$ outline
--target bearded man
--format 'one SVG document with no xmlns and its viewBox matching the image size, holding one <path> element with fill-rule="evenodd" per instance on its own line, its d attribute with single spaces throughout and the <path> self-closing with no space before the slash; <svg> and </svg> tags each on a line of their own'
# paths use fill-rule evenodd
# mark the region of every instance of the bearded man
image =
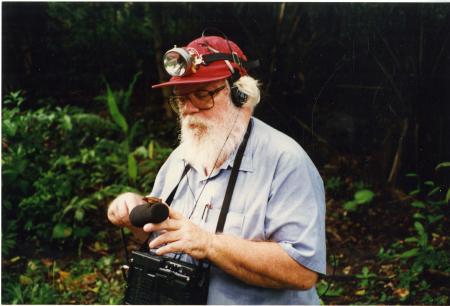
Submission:
<svg viewBox="0 0 450 306">
<path fill-rule="evenodd" d="M 129 213 L 134 207 L 143 203 L 142 195 L 130 193 L 120 195 L 109 205 L 108 218 L 113 224 L 130 229 L 142 241 L 151 233 L 149 247 L 159 255 L 183 253 L 187 260 L 205 260 L 210 262 L 208 304 L 320 304 L 315 288 L 318 274 L 325 274 L 326 259 L 325 242 L 325 206 L 323 182 L 315 166 L 304 150 L 294 140 L 252 116 L 255 107 L 260 101 L 259 83 L 246 73 L 247 58 L 235 43 L 219 36 L 202 36 L 183 48 L 175 48 L 166 53 L 165 62 L 167 72 L 179 71 L 169 81 L 152 87 L 172 86 L 174 95 L 169 101 L 179 115 L 181 129 L 180 144 L 172 153 L 159 171 L 150 196 L 165 200 L 175 191 L 169 210 L 169 217 L 159 224 L 149 223 L 140 228 L 130 225 Z M 230 177 L 234 167 L 237 176 L 221 230 L 217 231 L 222 207 L 227 197 Z M 192 62 L 179 63 L 187 57 Z"/>
</svg>

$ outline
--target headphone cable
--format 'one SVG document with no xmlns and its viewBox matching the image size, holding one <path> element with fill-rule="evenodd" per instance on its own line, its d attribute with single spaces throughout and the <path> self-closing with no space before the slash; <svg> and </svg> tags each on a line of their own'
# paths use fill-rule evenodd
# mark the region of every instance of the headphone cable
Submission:
<svg viewBox="0 0 450 306">
<path fill-rule="evenodd" d="M 217 156 L 210 172 L 208 176 L 204 185 L 203 186 L 197 199 L 196 200 L 194 196 L 195 203 L 193 208 L 191 212 L 188 217 L 188 219 L 192 219 L 191 218 L 196 209 L 199 200 L 206 186 L 209 182 L 211 176 L 221 155 L 226 144 L 236 124 L 240 111 L 240 109 L 237 109 L 237 112 L 232 126 L 229 131 L 225 140 Z M 190 188 L 189 180 L 187 175 L 187 180 L 189 188 Z M 191 191 L 192 193 L 192 188 Z"/>
</svg>

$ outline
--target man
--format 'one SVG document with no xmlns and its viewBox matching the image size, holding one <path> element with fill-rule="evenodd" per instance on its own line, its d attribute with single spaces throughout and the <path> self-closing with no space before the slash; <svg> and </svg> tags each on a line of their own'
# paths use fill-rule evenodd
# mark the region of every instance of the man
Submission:
<svg viewBox="0 0 450 306">
<path fill-rule="evenodd" d="M 174 188 L 179 184 L 169 210 L 169 218 L 158 224 L 147 224 L 142 228 L 135 228 L 130 224 L 129 213 L 133 207 L 142 203 L 142 196 L 130 193 L 120 195 L 111 204 L 108 211 L 108 217 L 113 224 L 130 228 L 136 236 L 143 240 L 151 233 L 159 233 L 148 245 L 160 255 L 176 252 L 182 252 L 197 260 L 205 259 L 212 263 L 209 287 L 208 304 L 320 304 L 315 288 L 318 273 L 324 274 L 326 262 L 325 241 L 325 211 L 323 183 L 317 170 L 305 151 L 292 139 L 252 116 L 254 108 L 259 103 L 260 93 L 257 81 L 246 74 L 246 56 L 235 43 L 217 36 L 203 36 L 191 42 L 183 51 L 176 47 L 165 54 L 165 69 L 175 75 L 169 81 L 153 87 L 172 86 L 174 95 L 170 100 L 179 114 L 181 129 L 179 146 L 174 150 L 158 173 L 151 195 L 166 200 Z M 239 169 L 236 183 L 222 233 L 215 233 L 221 207 L 237 152 L 249 125 L 251 130 Z M 186 175 L 181 177 L 187 164 L 190 168 Z"/>
</svg>

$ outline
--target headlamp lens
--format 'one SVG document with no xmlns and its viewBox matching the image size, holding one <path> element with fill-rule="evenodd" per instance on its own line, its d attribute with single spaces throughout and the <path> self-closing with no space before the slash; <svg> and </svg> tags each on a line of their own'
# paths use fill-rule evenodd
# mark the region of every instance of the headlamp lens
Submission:
<svg viewBox="0 0 450 306">
<path fill-rule="evenodd" d="M 163 60 L 165 70 L 172 76 L 182 76 L 189 73 L 191 66 L 192 61 L 191 56 L 188 52 L 181 48 L 174 48 L 165 53 Z"/>
</svg>

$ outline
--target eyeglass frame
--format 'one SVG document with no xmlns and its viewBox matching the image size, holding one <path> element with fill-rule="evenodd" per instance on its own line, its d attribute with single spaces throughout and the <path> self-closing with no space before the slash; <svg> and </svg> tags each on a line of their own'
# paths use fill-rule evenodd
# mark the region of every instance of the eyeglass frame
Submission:
<svg viewBox="0 0 450 306">
<path fill-rule="evenodd" d="M 215 102 L 214 97 L 215 96 L 221 91 L 227 87 L 225 83 L 224 85 L 218 87 L 212 90 L 196 90 L 183 95 L 171 95 L 169 98 L 169 103 L 171 107 L 174 111 L 178 113 L 181 105 L 186 105 L 188 99 L 193 105 L 193 106 L 200 110 L 207 110 L 211 109 L 215 106 Z M 195 102 L 192 101 L 196 99 L 199 100 L 202 98 L 200 98 L 195 97 L 191 98 L 191 94 L 192 95 L 199 92 L 204 92 L 208 94 L 212 102 L 210 107 L 204 108 L 197 106 Z"/>
</svg>

